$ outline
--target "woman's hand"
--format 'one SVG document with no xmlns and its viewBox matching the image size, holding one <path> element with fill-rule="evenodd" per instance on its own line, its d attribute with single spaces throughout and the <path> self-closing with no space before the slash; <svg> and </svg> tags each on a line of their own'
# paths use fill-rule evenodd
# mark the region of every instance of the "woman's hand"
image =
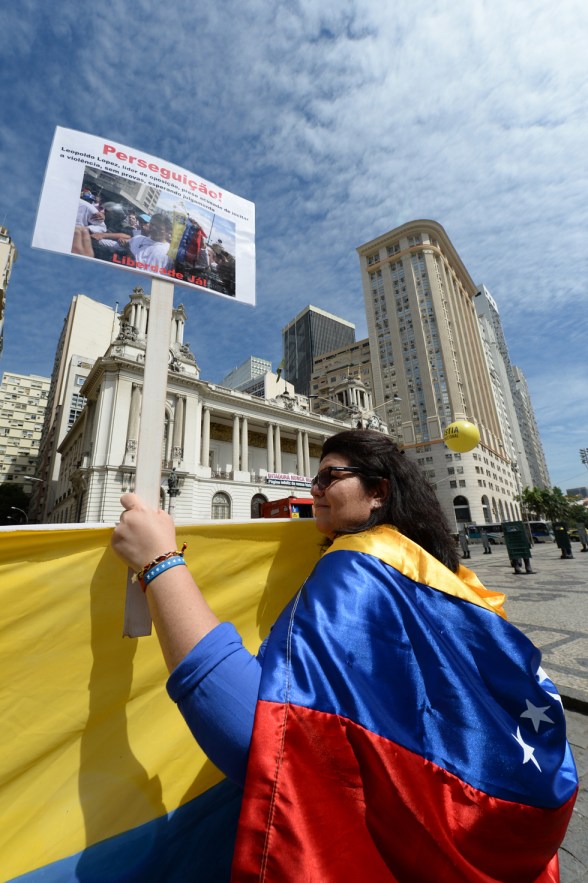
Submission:
<svg viewBox="0 0 588 883">
<path fill-rule="evenodd" d="M 139 496 L 133 493 L 127 493 L 122 496 L 120 501 L 124 510 L 111 538 L 112 549 L 134 570 L 138 571 L 157 557 L 177 548 L 175 526 L 170 516 L 161 509 L 155 510 L 149 508 Z"/>
<path fill-rule="evenodd" d="M 172 568 L 160 574 L 148 587 L 146 596 L 168 669 L 172 671 L 193 647 L 207 634 L 218 625 L 219 621 L 202 596 L 186 566 Z M 111 539 L 112 548 L 133 570 L 138 571 L 157 557 L 177 548 L 175 528 L 171 517 L 161 509 L 153 510 L 136 494 L 125 494 L 120 498 L 124 511 Z"/>
</svg>

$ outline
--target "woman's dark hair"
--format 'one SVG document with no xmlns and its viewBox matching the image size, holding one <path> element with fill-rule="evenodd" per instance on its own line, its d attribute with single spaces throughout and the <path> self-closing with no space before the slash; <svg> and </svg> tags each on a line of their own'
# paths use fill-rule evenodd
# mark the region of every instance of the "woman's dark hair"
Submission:
<svg viewBox="0 0 588 883">
<path fill-rule="evenodd" d="M 349 430 L 336 434 L 325 441 L 321 454 L 321 460 L 329 454 L 339 454 L 345 457 L 351 465 L 361 468 L 360 480 L 367 490 L 376 486 L 379 479 L 365 476 L 377 476 L 388 480 L 389 492 L 379 508 L 373 510 L 367 523 L 348 531 L 354 533 L 381 524 L 388 524 L 393 526 L 440 561 L 455 573 L 459 565 L 459 556 L 452 534 L 432 486 L 421 473 L 418 466 L 408 458 L 395 442 L 382 433 L 370 430 Z"/>
</svg>

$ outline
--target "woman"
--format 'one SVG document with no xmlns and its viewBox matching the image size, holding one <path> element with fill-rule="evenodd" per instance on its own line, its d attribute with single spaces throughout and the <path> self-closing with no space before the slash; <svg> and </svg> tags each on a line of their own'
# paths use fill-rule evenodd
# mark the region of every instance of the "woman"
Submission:
<svg viewBox="0 0 588 883">
<path fill-rule="evenodd" d="M 297 595 L 281 614 L 256 659 L 248 655 L 231 625 L 219 624 L 182 565 L 145 576 L 149 605 L 171 675 L 168 687 L 204 750 L 231 777 L 245 784 L 233 870 L 234 880 L 541 881 L 557 881 L 557 849 L 564 835 L 577 790 L 575 768 L 565 738 L 563 711 L 555 690 L 539 667 L 540 654 L 522 634 L 504 620 L 501 595 L 485 590 L 472 573 L 459 565 L 454 542 L 432 489 L 409 459 L 382 433 L 358 430 L 341 433 L 327 440 L 312 488 L 317 528 L 331 544 Z M 174 528 L 164 512 L 149 512 L 134 494 L 121 498 L 125 508 L 112 545 L 135 570 L 175 548 Z"/>
</svg>

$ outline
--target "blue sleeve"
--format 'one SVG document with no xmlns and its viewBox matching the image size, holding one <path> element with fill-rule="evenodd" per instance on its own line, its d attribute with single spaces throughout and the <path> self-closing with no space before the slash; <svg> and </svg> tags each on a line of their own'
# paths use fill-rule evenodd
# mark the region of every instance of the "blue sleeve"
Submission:
<svg viewBox="0 0 588 883">
<path fill-rule="evenodd" d="M 261 647 L 259 659 L 246 650 L 236 629 L 229 623 L 221 623 L 205 636 L 180 663 L 169 677 L 167 687 L 170 697 L 176 702 L 192 733 L 207 756 L 232 780 L 242 785 L 244 781 L 261 676 L 261 660 L 265 646 Z"/>
</svg>

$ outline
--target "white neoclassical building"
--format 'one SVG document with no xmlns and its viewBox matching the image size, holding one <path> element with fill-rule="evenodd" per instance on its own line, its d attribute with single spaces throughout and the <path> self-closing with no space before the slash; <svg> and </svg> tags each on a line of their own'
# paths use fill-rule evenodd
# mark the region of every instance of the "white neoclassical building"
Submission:
<svg viewBox="0 0 588 883">
<path fill-rule="evenodd" d="M 182 305 L 174 310 L 170 331 L 167 392 L 161 463 L 162 505 L 169 507 L 169 475 L 177 476 L 179 494 L 173 501 L 177 521 L 200 521 L 215 518 L 245 519 L 258 516 L 261 503 L 293 495 L 309 495 L 310 477 L 317 471 L 321 447 L 327 437 L 350 426 L 350 422 L 311 412 L 306 397 L 297 396 L 285 381 L 278 381 L 278 394 L 270 400 L 202 381 L 196 359 L 183 339 L 186 315 Z M 119 334 L 93 366 L 81 390 L 88 403 L 59 447 L 61 465 L 54 507 L 48 516 L 48 522 L 110 522 L 119 518 L 121 493 L 134 488 L 150 298 L 137 287 L 122 313 Z"/>
</svg>

